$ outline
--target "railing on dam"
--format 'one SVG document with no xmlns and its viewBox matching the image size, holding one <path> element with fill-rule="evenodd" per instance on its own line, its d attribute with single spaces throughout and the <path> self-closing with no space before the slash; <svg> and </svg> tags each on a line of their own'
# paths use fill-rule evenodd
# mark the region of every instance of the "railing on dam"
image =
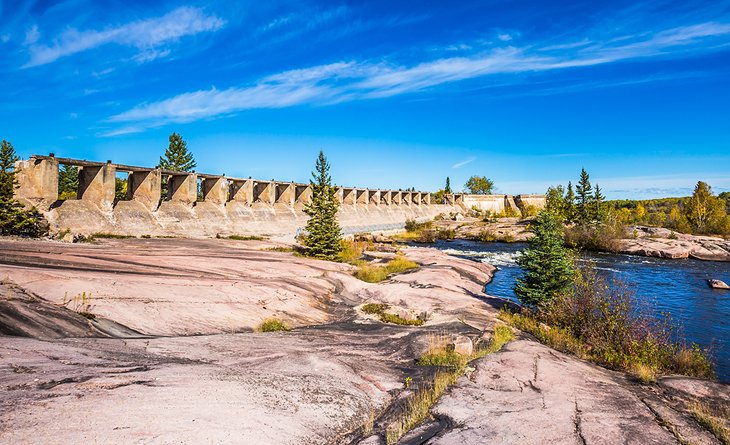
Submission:
<svg viewBox="0 0 730 445">
<path fill-rule="evenodd" d="M 258 203 L 271 205 L 284 204 L 288 206 L 305 205 L 312 201 L 312 191 L 309 184 L 228 177 L 221 175 L 177 171 L 116 164 L 109 161 L 105 163 L 66 158 L 57 158 L 52 154 L 48 156 L 34 155 L 28 160 L 16 162 L 18 186 L 15 195 L 29 202 L 42 210 L 48 210 L 59 198 L 59 164 L 78 167 L 79 184 L 77 194 L 79 200 L 92 202 L 102 209 L 112 209 L 116 200 L 116 179 L 119 172 L 127 173 L 127 199 L 141 203 L 151 211 L 155 211 L 162 201 L 166 200 L 193 206 L 198 201 L 200 189 L 203 201 L 220 205 L 235 202 L 252 205 Z M 344 205 L 385 206 L 418 206 L 431 204 L 431 192 L 387 190 L 337 186 L 336 193 L 337 201 Z M 463 203 L 463 195 L 459 194 L 445 195 L 443 203 L 453 205 Z M 162 196 L 163 182 L 167 184 L 168 191 L 166 196 Z"/>
</svg>

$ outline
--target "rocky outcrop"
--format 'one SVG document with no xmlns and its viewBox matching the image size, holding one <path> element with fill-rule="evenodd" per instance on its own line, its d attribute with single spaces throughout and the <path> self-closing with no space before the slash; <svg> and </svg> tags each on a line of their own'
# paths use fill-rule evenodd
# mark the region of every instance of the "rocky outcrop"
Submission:
<svg viewBox="0 0 730 445">
<path fill-rule="evenodd" d="M 715 237 L 691 235 L 672 232 L 668 229 L 638 226 L 628 231 L 633 237 L 617 241 L 618 252 L 627 254 L 676 259 L 691 258 L 712 261 L 730 261 L 730 241 Z"/>
<path fill-rule="evenodd" d="M 57 308 L 66 293 L 91 292 L 94 315 L 121 322 L 148 337 L 66 330 L 54 336 L 26 332 L 33 337 L 5 336 L 0 337 L 0 443 L 77 443 L 232 443 L 283 444 L 384 443 L 384 430 L 415 387 L 429 385 L 436 369 L 415 364 L 433 338 L 449 338 L 454 350 L 464 354 L 493 329 L 503 301 L 483 295 L 483 284 L 492 278 L 493 266 L 451 257 L 431 248 L 403 248 L 403 253 L 420 267 L 375 285 L 354 279 L 352 266 L 297 257 L 271 242 L 219 240 L 131 239 L 84 244 L 1 240 L 0 275 L 19 284 L 0 289 L 6 296 L 31 295 L 34 304 Z M 431 411 L 438 421 L 421 426 L 429 431 L 419 443 L 680 443 L 718 443 L 685 412 L 684 403 L 693 397 L 730 401 L 730 388 L 722 383 L 672 377 L 652 386 L 640 386 L 624 376 L 554 351 L 522 336 L 497 353 L 479 359 Z M 363 316 L 355 308 L 367 303 L 385 303 L 412 313 L 428 313 L 427 322 L 421 327 L 389 325 Z M 262 320 L 274 316 L 296 328 L 288 332 L 262 333 L 252 331 Z M 32 316 L 54 320 L 61 317 L 41 313 Z"/>
</svg>

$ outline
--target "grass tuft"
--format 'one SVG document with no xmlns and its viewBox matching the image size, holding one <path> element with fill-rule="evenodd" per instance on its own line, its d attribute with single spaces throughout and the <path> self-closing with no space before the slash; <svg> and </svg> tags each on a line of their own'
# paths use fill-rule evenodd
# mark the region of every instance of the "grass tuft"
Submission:
<svg viewBox="0 0 730 445">
<path fill-rule="evenodd" d="M 368 303 L 361 307 L 362 312 L 369 314 L 375 314 L 379 315 L 389 308 L 389 305 L 384 303 Z"/>
<path fill-rule="evenodd" d="M 259 326 L 257 330 L 261 332 L 268 332 L 287 331 L 292 330 L 287 324 L 280 320 L 275 318 L 270 318 L 263 321 Z"/>
<path fill-rule="evenodd" d="M 434 358 L 442 354 L 439 349 L 444 350 L 448 342 L 445 334 L 435 335 L 431 341 L 429 354 L 433 357 L 418 363 L 427 366 L 447 366 L 454 369 L 440 371 L 435 374 L 433 382 L 419 389 L 408 401 L 402 414 L 386 428 L 386 444 L 396 444 L 400 438 L 423 421 L 428 418 L 430 409 L 450 386 L 454 385 L 460 376 L 464 374 L 467 364 L 472 361 L 498 351 L 513 338 L 512 330 L 508 326 L 500 325 L 495 327 L 492 339 L 487 346 L 476 351 L 470 356 L 466 357 L 460 356 L 459 360 L 445 359 L 446 365 L 426 363 L 430 360 L 443 360 Z M 445 353 L 440 357 L 446 357 Z"/>
<path fill-rule="evenodd" d="M 231 235 L 226 237 L 222 237 L 222 238 L 232 240 L 241 241 L 262 241 L 266 239 L 266 237 L 253 235 Z M 218 238 L 221 238 L 219 235 Z"/>
<path fill-rule="evenodd" d="M 730 406 L 726 405 L 712 406 L 709 403 L 701 401 L 693 401 L 688 407 L 691 414 L 700 424 L 714 434 L 719 441 L 725 445 L 730 445 Z"/>
<path fill-rule="evenodd" d="M 362 312 L 373 315 L 378 315 L 381 322 L 409 326 L 420 326 L 426 321 L 421 318 L 411 319 L 406 319 L 396 314 L 385 312 L 391 307 L 387 304 L 381 303 L 368 303 L 361 307 Z"/>
<path fill-rule="evenodd" d="M 376 283 L 386 280 L 390 274 L 400 273 L 417 268 L 418 264 L 409 260 L 403 255 L 397 255 L 394 259 L 390 261 L 384 266 L 375 264 L 371 264 L 364 262 L 357 263 L 358 268 L 355 273 L 355 276 L 359 279 L 371 283 Z"/>
</svg>

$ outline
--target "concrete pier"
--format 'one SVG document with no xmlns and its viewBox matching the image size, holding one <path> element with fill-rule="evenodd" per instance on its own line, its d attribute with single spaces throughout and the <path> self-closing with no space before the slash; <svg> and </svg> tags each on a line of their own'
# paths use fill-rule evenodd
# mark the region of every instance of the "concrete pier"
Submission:
<svg viewBox="0 0 730 445">
<path fill-rule="evenodd" d="M 197 201 L 197 174 L 193 173 L 174 173 L 169 176 L 168 184 L 170 196 L 169 200 L 178 203 L 188 206 L 190 206 Z"/>
<path fill-rule="evenodd" d="M 156 211 L 160 203 L 161 193 L 161 173 L 159 169 L 147 171 L 135 171 L 129 172 L 128 181 L 127 196 L 129 200 L 133 200 L 139 202 L 151 211 Z"/>
<path fill-rule="evenodd" d="M 77 198 L 84 201 L 97 205 L 104 210 L 112 210 L 115 198 L 115 190 L 116 168 L 109 162 L 101 166 L 85 166 L 80 169 L 78 175 L 79 185 Z"/>
</svg>

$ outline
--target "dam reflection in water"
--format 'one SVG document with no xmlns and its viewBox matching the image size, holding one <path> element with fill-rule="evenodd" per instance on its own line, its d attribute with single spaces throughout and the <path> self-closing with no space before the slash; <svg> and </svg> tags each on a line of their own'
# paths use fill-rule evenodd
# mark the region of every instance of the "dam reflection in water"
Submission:
<svg viewBox="0 0 730 445">
<path fill-rule="evenodd" d="M 712 290 L 707 284 L 706 279 L 716 278 L 730 283 L 730 262 L 709 262 L 689 259 L 675 260 L 602 253 L 587 253 L 586 257 L 595 262 L 598 269 L 625 282 L 635 293 L 637 298 L 650 301 L 657 314 L 669 313 L 674 321 L 681 326 L 688 341 L 696 343 L 703 348 L 710 345 L 719 380 L 730 383 L 730 291 Z M 523 273 L 515 261 L 525 247 L 525 243 L 483 243 L 461 240 L 451 242 L 439 241 L 436 247 L 449 254 L 492 264 L 499 268 L 493 279 L 486 287 L 487 294 L 517 301 L 513 289 L 515 279 Z"/>
</svg>

